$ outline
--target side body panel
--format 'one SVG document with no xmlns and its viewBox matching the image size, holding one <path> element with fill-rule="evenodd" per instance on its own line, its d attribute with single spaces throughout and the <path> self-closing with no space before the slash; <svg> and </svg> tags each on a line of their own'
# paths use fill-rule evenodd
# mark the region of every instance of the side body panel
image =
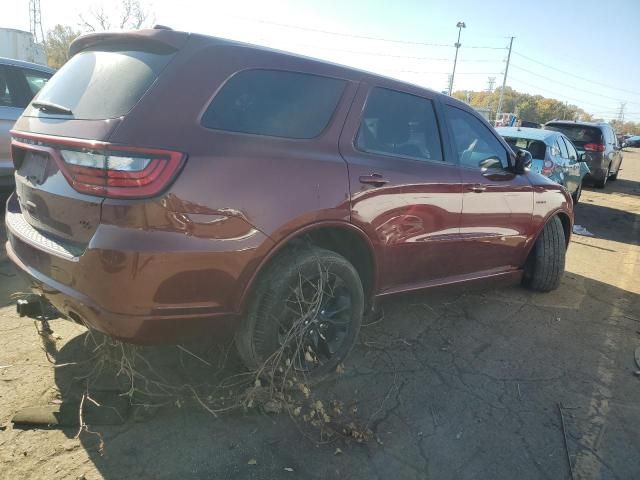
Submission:
<svg viewBox="0 0 640 480">
<path fill-rule="evenodd" d="M 423 161 L 361 151 L 355 147 L 355 139 L 360 127 L 362 112 L 371 87 L 382 87 L 398 90 L 397 86 L 378 81 L 371 81 L 362 83 L 340 139 L 340 152 L 349 165 L 349 182 L 351 194 L 351 221 L 369 235 L 379 259 L 378 278 L 378 289 L 382 292 L 389 289 L 410 289 L 414 285 L 458 274 L 461 267 L 458 261 L 457 243 L 459 238 L 459 226 L 462 203 L 460 172 L 456 165 L 448 161 Z M 379 176 L 386 184 L 372 185 L 361 181 L 372 176 Z M 423 96 L 425 92 L 400 89 L 404 93 Z M 433 99 L 428 93 L 424 98 Z M 444 159 L 449 160 L 446 150 Z"/>
</svg>

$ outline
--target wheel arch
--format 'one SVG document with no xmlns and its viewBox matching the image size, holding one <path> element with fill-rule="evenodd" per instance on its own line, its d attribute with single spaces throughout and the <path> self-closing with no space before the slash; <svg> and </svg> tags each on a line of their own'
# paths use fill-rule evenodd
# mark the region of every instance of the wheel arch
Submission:
<svg viewBox="0 0 640 480">
<path fill-rule="evenodd" d="M 262 259 L 251 275 L 236 303 L 236 311 L 241 315 L 245 314 L 249 299 L 261 274 L 281 252 L 287 248 L 307 243 L 336 252 L 346 258 L 354 267 L 358 273 L 362 282 L 365 295 L 365 309 L 371 308 L 373 299 L 377 288 L 378 267 L 375 254 L 375 248 L 366 234 L 359 228 L 345 221 L 324 221 L 307 225 L 287 235 L 275 243 Z"/>
</svg>

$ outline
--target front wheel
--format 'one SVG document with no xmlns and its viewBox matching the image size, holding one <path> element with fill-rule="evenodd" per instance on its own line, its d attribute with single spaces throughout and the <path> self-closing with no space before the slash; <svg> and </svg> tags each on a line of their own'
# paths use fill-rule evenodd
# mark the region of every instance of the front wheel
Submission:
<svg viewBox="0 0 640 480">
<path fill-rule="evenodd" d="M 260 276 L 250 302 L 247 315 L 242 321 L 236 333 L 236 345 L 242 360 L 249 369 L 272 375 L 293 372 L 298 378 L 304 377 L 309 381 L 317 381 L 335 370 L 339 363 L 343 361 L 355 343 L 361 325 L 364 307 L 364 294 L 361 279 L 352 264 L 337 253 L 313 246 L 301 246 L 289 249 L 279 254 Z"/>
<path fill-rule="evenodd" d="M 528 288 L 538 291 L 547 292 L 556 289 L 560 284 L 565 268 L 565 258 L 566 250 L 565 235 L 562 223 L 559 217 L 555 216 L 549 220 L 535 244 L 530 254 L 525 267 L 523 282 Z"/>
</svg>

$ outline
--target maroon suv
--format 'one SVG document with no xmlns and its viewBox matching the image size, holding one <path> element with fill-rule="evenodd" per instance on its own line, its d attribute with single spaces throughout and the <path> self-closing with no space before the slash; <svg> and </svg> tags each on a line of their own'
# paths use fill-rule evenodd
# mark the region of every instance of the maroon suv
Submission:
<svg viewBox="0 0 640 480">
<path fill-rule="evenodd" d="M 564 188 L 527 169 L 530 157 L 524 150 L 515 154 L 483 118 L 465 104 L 432 91 L 357 70 L 255 46 L 160 28 L 151 30 L 84 35 L 71 45 L 72 59 L 55 74 L 18 120 L 12 133 L 12 153 L 16 169 L 16 191 L 7 203 L 8 256 L 33 279 L 33 287 L 65 316 L 127 341 L 146 343 L 175 341 L 186 332 L 215 330 L 234 321 L 238 349 L 247 366 L 256 367 L 281 346 L 291 349 L 298 368 L 326 373 L 345 357 L 356 338 L 362 317 L 379 298 L 391 294 L 489 278 L 515 280 L 542 291 L 558 287 L 573 221 L 571 198 Z"/>
</svg>

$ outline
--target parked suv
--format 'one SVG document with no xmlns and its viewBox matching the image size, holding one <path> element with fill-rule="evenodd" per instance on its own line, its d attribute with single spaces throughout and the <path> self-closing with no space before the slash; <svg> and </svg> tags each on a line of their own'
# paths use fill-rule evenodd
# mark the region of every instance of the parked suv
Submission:
<svg viewBox="0 0 640 480">
<path fill-rule="evenodd" d="M 6 191 L 12 190 L 14 185 L 13 166 L 10 154 L 10 137 L 9 132 L 15 122 L 34 96 L 54 73 L 52 69 L 41 65 L 4 58 L 0 57 L 0 195 Z"/>
<path fill-rule="evenodd" d="M 7 206 L 8 256 L 32 278 L 34 289 L 66 316 L 124 340 L 142 343 L 174 341 L 189 331 L 215 331 L 232 322 L 239 352 L 248 366 L 254 368 L 282 347 L 297 369 L 320 375 L 333 370 L 354 344 L 363 317 L 381 297 L 397 293 L 479 280 L 523 281 L 532 289 L 547 291 L 559 286 L 573 220 L 572 201 L 564 188 L 527 169 L 532 157 L 522 150 L 516 155 L 485 120 L 465 104 L 432 91 L 349 68 L 263 48 L 204 36 L 157 29 L 123 33 L 104 33 L 82 36 L 71 45 L 71 60 L 55 74 L 18 121 L 11 135 L 17 187 Z"/>
<path fill-rule="evenodd" d="M 559 131 L 566 135 L 571 140 L 578 150 L 579 155 L 585 160 L 590 170 L 586 178 L 592 180 L 597 188 L 604 188 L 608 180 L 616 180 L 620 169 L 623 157 L 621 152 L 622 148 L 619 144 L 614 131 L 608 123 L 597 123 L 554 120 L 545 124 L 545 129 Z"/>
</svg>

